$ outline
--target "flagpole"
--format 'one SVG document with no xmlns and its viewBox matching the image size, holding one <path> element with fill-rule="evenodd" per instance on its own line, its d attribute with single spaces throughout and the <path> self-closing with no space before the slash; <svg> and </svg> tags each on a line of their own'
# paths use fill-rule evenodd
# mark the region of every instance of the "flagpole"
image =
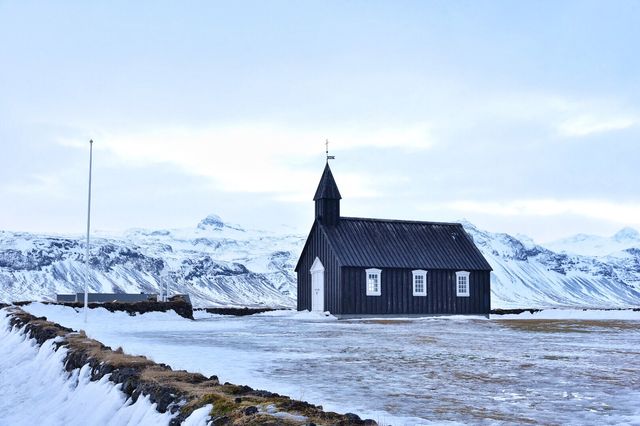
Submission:
<svg viewBox="0 0 640 426">
<path fill-rule="evenodd" d="M 88 196 L 87 221 L 86 244 L 85 269 L 84 296 L 84 322 L 87 322 L 88 308 L 88 285 L 90 272 L 89 267 L 89 256 L 90 234 L 90 224 L 91 202 L 91 190 L 92 168 L 92 150 L 93 140 L 90 140 L 90 150 L 89 173 Z"/>
</svg>

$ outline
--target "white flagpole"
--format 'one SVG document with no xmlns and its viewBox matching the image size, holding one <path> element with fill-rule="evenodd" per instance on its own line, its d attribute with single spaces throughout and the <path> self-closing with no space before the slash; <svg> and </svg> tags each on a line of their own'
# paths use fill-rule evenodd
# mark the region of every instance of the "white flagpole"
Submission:
<svg viewBox="0 0 640 426">
<path fill-rule="evenodd" d="M 90 140 L 90 151 L 89 174 L 88 197 L 87 222 L 86 246 L 85 269 L 84 297 L 84 322 L 87 322 L 88 308 L 88 295 L 89 269 L 89 255 L 90 233 L 90 223 L 91 201 L 91 189 L 92 167 L 92 150 L 93 140 Z"/>
</svg>

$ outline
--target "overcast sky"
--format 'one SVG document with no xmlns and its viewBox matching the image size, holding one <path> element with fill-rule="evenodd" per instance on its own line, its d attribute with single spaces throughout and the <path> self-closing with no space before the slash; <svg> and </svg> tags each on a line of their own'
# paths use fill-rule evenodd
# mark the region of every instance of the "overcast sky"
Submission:
<svg viewBox="0 0 640 426">
<path fill-rule="evenodd" d="M 0 1 L 0 229 L 81 234 L 85 226 L 89 139 L 94 138 L 94 227 L 100 230 L 120 230 L 136 227 L 165 228 L 193 226 L 210 212 L 250 227 L 274 228 L 283 223 L 304 234 L 313 222 L 313 195 L 324 165 L 324 139 L 329 138 L 333 171 L 343 197 L 343 216 L 452 221 L 464 218 L 487 230 L 531 235 L 539 243 L 581 232 L 609 235 L 624 226 L 640 227 L 640 1 L 614 1 L 480 1 L 184 2 L 66 2 Z"/>
</svg>

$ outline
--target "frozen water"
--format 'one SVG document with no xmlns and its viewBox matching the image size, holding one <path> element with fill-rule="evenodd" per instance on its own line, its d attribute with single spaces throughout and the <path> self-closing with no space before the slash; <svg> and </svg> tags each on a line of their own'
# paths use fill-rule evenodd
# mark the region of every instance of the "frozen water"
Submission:
<svg viewBox="0 0 640 426">
<path fill-rule="evenodd" d="M 172 314 L 149 314 L 133 317 L 100 309 L 91 311 L 89 323 L 82 323 L 82 315 L 69 308 L 32 304 L 25 309 L 67 326 L 85 329 L 89 335 L 113 347 L 122 346 L 126 352 L 145 355 L 176 368 L 218 375 L 221 380 L 266 389 L 322 405 L 327 409 L 341 412 L 350 411 L 383 423 L 400 424 L 421 424 L 449 422 L 472 423 L 617 424 L 640 424 L 640 313 L 628 313 L 637 320 L 551 319 L 435 319 L 338 321 L 313 314 L 280 313 L 245 317 L 229 317 L 200 314 L 198 321 L 189 321 Z"/>
</svg>

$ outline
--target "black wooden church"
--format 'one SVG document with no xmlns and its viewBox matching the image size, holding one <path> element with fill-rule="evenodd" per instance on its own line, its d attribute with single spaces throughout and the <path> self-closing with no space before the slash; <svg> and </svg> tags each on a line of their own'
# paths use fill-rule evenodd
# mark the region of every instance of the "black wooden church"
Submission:
<svg viewBox="0 0 640 426">
<path fill-rule="evenodd" d="M 296 267 L 297 277 L 297 310 L 327 311 L 339 317 L 375 315 L 488 315 L 490 311 L 490 266 L 461 225 L 457 223 L 449 223 L 340 217 L 340 192 L 327 162 L 315 195 L 315 220 Z"/>
</svg>

